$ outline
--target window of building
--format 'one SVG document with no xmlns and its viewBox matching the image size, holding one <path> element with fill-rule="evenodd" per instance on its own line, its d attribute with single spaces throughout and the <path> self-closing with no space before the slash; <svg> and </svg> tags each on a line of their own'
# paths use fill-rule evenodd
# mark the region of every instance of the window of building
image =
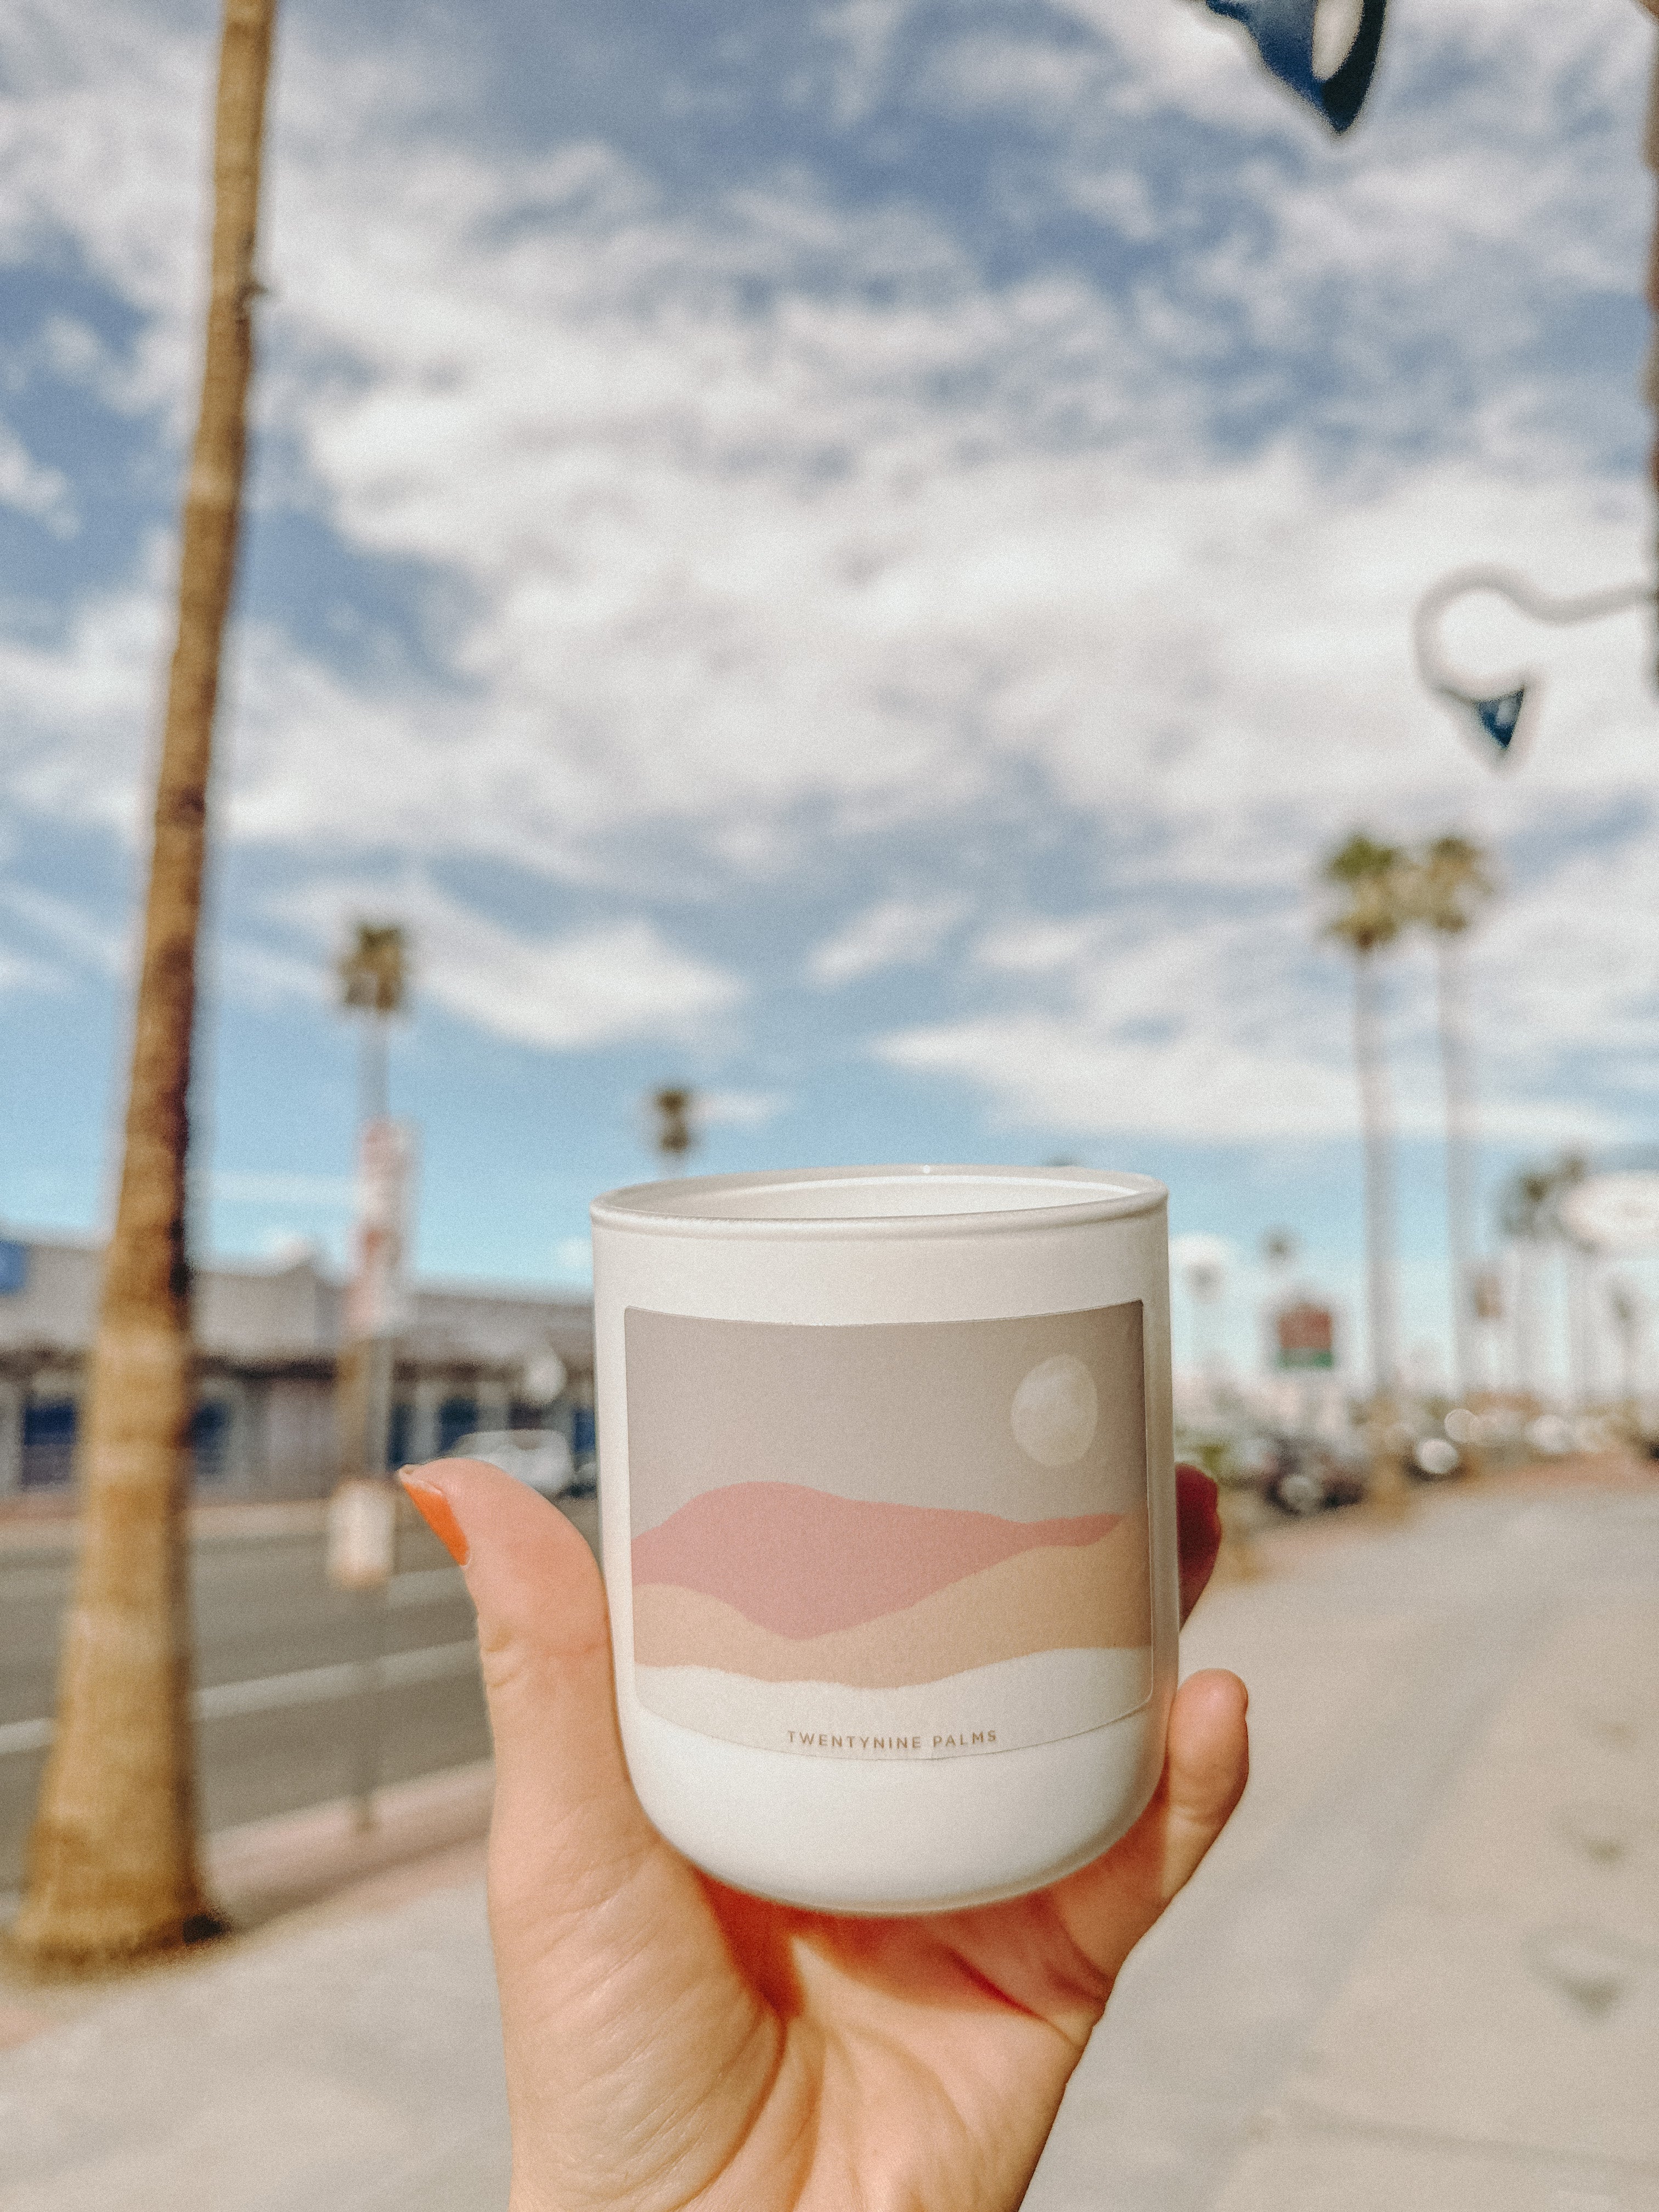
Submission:
<svg viewBox="0 0 1659 2212">
<path fill-rule="evenodd" d="M 23 1410 L 21 1486 L 27 1490 L 52 1488 L 70 1484 L 77 1422 L 77 1407 L 73 1398 L 30 1401 Z"/>
<path fill-rule="evenodd" d="M 193 1457 L 194 1479 L 198 1483 L 210 1484 L 224 1480 L 229 1472 L 233 1408 L 222 1399 L 199 1402 L 191 1421 L 189 1441 Z"/>
<path fill-rule="evenodd" d="M 401 1401 L 394 1403 L 391 1410 L 387 1450 L 388 1465 L 395 1471 L 410 1463 L 414 1457 L 415 1407 L 410 1401 Z"/>
<path fill-rule="evenodd" d="M 437 1448 L 440 1455 L 447 1451 L 463 1437 L 475 1430 L 477 1425 L 477 1401 L 471 1397 L 454 1396 L 444 1399 L 439 1409 Z"/>
</svg>

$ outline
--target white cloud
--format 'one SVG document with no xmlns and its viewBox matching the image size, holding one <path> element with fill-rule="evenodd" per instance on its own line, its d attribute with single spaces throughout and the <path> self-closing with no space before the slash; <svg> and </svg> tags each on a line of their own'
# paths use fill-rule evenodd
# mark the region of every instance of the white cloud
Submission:
<svg viewBox="0 0 1659 2212">
<path fill-rule="evenodd" d="M 746 995 L 742 980 L 671 945 L 648 920 L 624 919 L 547 937 L 510 928 L 414 876 L 391 884 L 318 878 L 280 903 L 283 915 L 331 946 L 354 914 L 392 914 L 411 929 L 414 989 L 464 1022 L 517 1042 L 565 1052 L 638 1039 L 697 1042 L 717 1032 Z"/>
<path fill-rule="evenodd" d="M 337 902 L 392 850 L 409 857 L 424 992 L 496 1034 L 556 1049 L 709 1036 L 744 1000 L 744 980 L 641 916 L 540 935 L 486 916 L 482 863 L 635 898 L 642 875 L 731 901 L 884 836 L 911 842 L 924 884 L 938 856 L 1041 814 L 1090 853 L 1042 913 L 978 895 L 972 953 L 948 951 L 966 902 L 923 893 L 881 901 L 807 956 L 816 981 L 853 985 L 899 963 L 954 965 L 962 1012 L 906 1025 L 879 1045 L 889 1061 L 969 1085 L 1012 1120 L 1228 1139 L 1346 1131 L 1353 1121 L 1340 971 L 1312 957 L 1303 887 L 1319 850 L 1358 821 L 1411 836 L 1462 822 L 1516 854 L 1514 894 L 1480 955 L 1492 1084 L 1516 1099 L 1508 1127 L 1624 1127 L 1625 1104 L 1577 1103 L 1601 1087 L 1652 1096 L 1645 991 L 1653 721 L 1639 619 L 1556 639 L 1473 606 L 1448 631 L 1459 660 L 1542 664 L 1550 683 L 1534 756 L 1499 785 L 1415 687 L 1407 626 L 1419 590 L 1454 562 L 1502 556 L 1568 590 L 1620 576 L 1646 559 L 1646 492 L 1606 475 L 1611 432 L 1552 353 L 1552 323 L 1589 295 L 1635 294 L 1648 207 L 1633 139 L 1650 37 L 1627 1 L 1458 0 L 1392 28 L 1376 114 L 1337 148 L 1199 7 L 1074 0 L 1096 39 L 942 40 L 906 97 L 976 127 L 1018 116 L 1036 246 L 1000 274 L 969 223 L 908 186 L 866 204 L 801 167 L 730 190 L 674 194 L 597 138 L 525 152 L 467 128 L 419 41 L 323 54 L 297 22 L 284 36 L 272 119 L 261 392 L 266 500 L 301 501 L 358 554 L 428 566 L 455 594 L 428 642 L 447 681 L 402 667 L 348 677 L 258 608 L 238 630 L 225 697 L 222 822 Z M 0 239 L 13 253 L 60 236 L 148 319 L 129 370 L 59 330 L 59 367 L 132 410 L 165 400 L 178 432 L 191 400 L 209 46 L 134 4 L 41 10 L 0 128 Z M 13 809 L 132 833 L 166 641 L 171 548 L 155 539 L 133 574 L 70 609 L 61 638 L 0 638 Z M 834 94 L 849 120 L 891 97 L 908 16 L 902 0 L 858 0 L 819 18 L 842 55 Z M 238 936 L 222 966 L 227 989 L 272 1000 L 315 988 L 305 962 Z M 1040 243 L 1057 210 L 1137 247 L 1109 280 Z M 1402 1117 L 1432 1127 L 1431 1056 L 1417 1015 L 1401 1020 Z M 987 137 L 988 222 L 1017 194 Z"/>
<path fill-rule="evenodd" d="M 454 1015 L 520 1041 L 568 1050 L 629 1040 L 696 1040 L 745 996 L 740 979 L 673 948 L 644 920 L 598 927 L 550 940 L 522 939 L 481 919 L 456 915 L 425 955 L 426 986 Z"/>
<path fill-rule="evenodd" d="M 108 976 L 122 976 L 130 967 L 130 949 L 125 933 L 113 931 L 89 918 L 81 907 L 58 895 L 41 890 L 21 881 L 0 884 L 0 911 L 8 914 L 37 939 L 43 939 L 80 968 Z"/>
<path fill-rule="evenodd" d="M 839 986 L 894 966 L 921 964 L 932 959 L 966 912 L 966 902 L 958 897 L 945 896 L 925 899 L 896 897 L 878 902 L 851 919 L 842 929 L 815 948 L 808 963 L 811 977 L 823 986 Z"/>
<path fill-rule="evenodd" d="M 58 537 L 71 537 L 78 526 L 69 483 L 59 470 L 38 464 L 14 434 L 0 422 L 0 504 L 42 522 Z"/>
<path fill-rule="evenodd" d="M 159 592 L 146 581 L 88 596 L 71 614 L 59 637 L 0 633 L 0 693 L 7 701 L 7 728 L 0 757 L 0 788 L 15 815 L 96 824 L 129 840 L 137 826 L 140 785 L 153 742 L 164 616 Z"/>
<path fill-rule="evenodd" d="M 210 941 L 207 951 L 213 984 L 229 999 L 242 1005 L 268 1009 L 287 1005 L 314 1006 L 331 999 L 336 983 L 330 966 L 325 961 L 302 958 L 270 945 L 237 937 L 221 946 Z"/>
<path fill-rule="evenodd" d="M 57 994 L 64 988 L 67 979 L 61 971 L 45 962 L 0 945 L 0 994 L 27 992 Z"/>
<path fill-rule="evenodd" d="M 208 1178 L 211 1196 L 219 1202 L 289 1209 L 349 1212 L 356 1206 L 356 1188 L 351 1177 L 270 1170 L 214 1170 Z"/>
<path fill-rule="evenodd" d="M 890 1031 L 872 1048 L 888 1065 L 972 1084 L 1005 1125 L 1114 1137 L 1158 1135 L 1219 1144 L 1351 1137 L 1358 1128 L 1346 963 L 1316 940 L 1317 910 L 1310 896 L 1280 891 L 1255 903 L 1247 919 L 1164 910 L 1151 917 L 1119 910 L 1066 918 L 1021 917 L 979 940 L 975 956 L 1010 1003 L 984 1012 Z M 1467 950 L 1481 1127 L 1488 1139 L 1537 1146 L 1645 1139 L 1651 1109 L 1618 1103 L 1620 1087 L 1638 1100 L 1659 1088 L 1659 982 L 1623 948 L 1659 927 L 1659 823 L 1649 818 L 1619 851 L 1581 854 L 1497 905 Z M 1384 967 L 1395 1117 L 1401 1133 L 1436 1139 L 1443 1127 L 1431 975 L 1426 951 L 1409 946 Z M 1613 1095 L 1587 1097 L 1583 1070 L 1593 1063 Z"/>
<path fill-rule="evenodd" d="M 591 1237 L 569 1237 L 557 1241 L 553 1252 L 553 1269 L 556 1279 L 575 1285 L 585 1285 L 591 1283 L 592 1273 L 592 1255 Z"/>
<path fill-rule="evenodd" d="M 1170 1249 L 1170 1264 L 1178 1277 L 1189 1269 L 1197 1269 L 1222 1280 L 1236 1269 L 1240 1257 L 1237 1248 L 1229 1239 L 1207 1232 L 1192 1232 L 1171 1238 Z"/>
<path fill-rule="evenodd" d="M 696 1119 L 702 1126 L 739 1128 L 757 1128 L 769 1124 L 793 1103 L 790 1095 L 781 1091 L 717 1088 L 698 1092 Z"/>
<path fill-rule="evenodd" d="M 371 816 L 407 850 L 497 853 L 574 875 L 603 864 L 592 844 L 644 820 L 677 820 L 731 860 L 733 814 L 775 823 L 822 799 L 852 828 L 994 803 L 1009 757 L 1036 761 L 1076 798 L 1073 758 L 1153 726 L 1202 724 L 1224 696 L 1235 750 L 1256 744 L 1341 666 L 1359 695 L 1398 657 L 1401 603 L 1448 550 L 1459 488 L 1402 463 L 1382 488 L 1315 475 L 1291 450 L 1232 466 L 1193 447 L 1213 382 L 1188 349 L 1237 349 L 1217 308 L 1244 313 L 1260 346 L 1297 348 L 1338 276 L 1360 313 L 1380 274 L 1413 285 L 1414 313 L 1474 343 L 1494 319 L 1468 289 L 1497 243 L 1540 257 L 1620 283 L 1639 228 L 1606 162 L 1553 152 L 1552 94 L 1595 65 L 1597 97 L 1619 94 L 1636 48 L 1593 24 L 1567 37 L 1528 7 L 1543 65 L 1528 74 L 1490 11 L 1467 0 L 1434 34 L 1480 52 L 1511 99 L 1506 128 L 1411 149 L 1374 135 L 1290 174 L 1239 173 L 1237 199 L 1271 212 L 1270 235 L 1176 259 L 1164 292 L 1121 295 L 1048 270 L 991 290 L 939 223 L 902 204 L 863 215 L 827 204 L 798 178 L 693 216 L 601 144 L 520 157 L 431 135 L 428 70 L 413 44 L 369 65 L 286 40 L 273 125 L 267 247 L 280 290 L 268 311 L 262 406 L 308 455 L 340 526 L 359 546 L 435 562 L 469 580 L 477 611 L 458 644 L 464 694 L 344 684 L 270 635 L 242 641 L 229 820 L 241 837 L 349 845 Z M 189 226 L 157 182 L 195 143 L 177 93 L 200 46 L 113 8 L 106 40 L 65 30 L 54 63 L 37 56 L 0 207 L 53 215 L 155 318 L 187 331 Z M 1304 150 L 1312 127 L 1197 9 L 1099 13 L 1100 47 L 1024 46 L 1029 70 L 1073 70 L 1132 106 L 1149 90 L 1203 117 L 1217 90 Z M 1484 498 L 1510 543 L 1585 538 L 1599 496 L 1568 454 L 1551 483 L 1523 483 L 1463 463 L 1464 503 Z M 1055 151 L 1054 179 L 1144 191 L 1137 143 Z M 864 8 L 833 21 L 865 70 L 882 67 L 902 10 Z M 104 774 L 28 783 L 35 803 L 95 806 L 109 779 Z M 1388 526 L 1406 520 L 1396 561 L 1352 561 L 1358 530 Z M 1186 794 L 1130 757 L 1150 811 L 1167 816 Z M 782 289 L 768 315 L 738 312 L 732 288 L 750 278 Z M 118 104 L 127 119 L 107 160 L 90 119 Z M 1061 409 L 1085 410 L 1079 436 L 1053 443 L 1045 427 Z M 1509 261 L 1497 325 L 1513 332 L 1519 298 Z M 114 641 L 87 637 L 74 696 Z M 54 720 L 88 725 L 87 708 L 60 699 Z M 876 276 L 902 281 L 879 302 L 860 289 Z M 991 56 L 986 85 L 1020 83 Z"/>
</svg>

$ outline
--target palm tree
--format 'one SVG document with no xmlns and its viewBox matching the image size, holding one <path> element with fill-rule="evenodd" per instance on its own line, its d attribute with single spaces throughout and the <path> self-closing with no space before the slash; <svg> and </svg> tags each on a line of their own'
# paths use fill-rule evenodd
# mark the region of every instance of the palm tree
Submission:
<svg viewBox="0 0 1659 2212">
<path fill-rule="evenodd" d="M 356 922 L 350 943 L 335 963 L 342 1007 L 367 1017 L 363 1030 L 360 1094 L 360 1117 L 364 1122 L 382 1116 L 387 1112 L 386 1044 L 388 1021 L 403 1009 L 408 986 L 409 948 L 407 933 L 402 925 Z"/>
<path fill-rule="evenodd" d="M 1374 1397 L 1380 1419 L 1392 1403 L 1397 1380 L 1397 1287 L 1391 1107 L 1381 1030 L 1376 956 L 1397 939 L 1407 920 L 1405 857 L 1400 849 L 1358 832 L 1325 861 L 1322 879 L 1343 895 L 1346 904 L 1327 924 L 1325 933 L 1346 945 L 1354 958 L 1354 1040 L 1364 1139 L 1369 1336 Z"/>
<path fill-rule="evenodd" d="M 654 1146 L 672 1174 L 682 1171 L 687 1156 L 697 1142 L 695 1119 L 699 1102 L 696 1091 L 684 1085 L 659 1086 L 650 1096 L 649 1103 L 655 1117 Z"/>
<path fill-rule="evenodd" d="M 1436 945 L 1437 1012 L 1445 1104 L 1448 1230 L 1451 1260 L 1455 1378 L 1459 1392 L 1467 1394 L 1474 1382 L 1475 1107 L 1468 1046 L 1464 943 L 1480 910 L 1497 892 L 1485 851 L 1462 835 L 1449 834 L 1433 840 L 1409 870 L 1408 893 L 1413 919 L 1431 930 Z"/>
<path fill-rule="evenodd" d="M 187 1111 L 212 734 L 223 628 L 234 578 L 243 478 L 261 146 L 275 0 L 225 0 L 216 104 L 210 284 L 200 413 L 184 503 L 178 622 L 159 771 L 118 1212 L 104 1272 L 81 1466 L 81 1551 L 61 1657 L 57 1725 L 33 1829 L 27 1895 L 11 1940 L 24 1957 L 75 1969 L 174 1948 L 220 1929 L 204 1890 L 197 1852 L 185 1524 L 195 1389 L 186 1217 Z"/>
</svg>

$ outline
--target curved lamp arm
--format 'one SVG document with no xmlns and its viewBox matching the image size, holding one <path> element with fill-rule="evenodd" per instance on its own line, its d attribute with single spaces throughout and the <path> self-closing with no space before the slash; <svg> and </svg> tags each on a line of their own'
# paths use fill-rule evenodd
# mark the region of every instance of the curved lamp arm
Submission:
<svg viewBox="0 0 1659 2212">
<path fill-rule="evenodd" d="M 1435 583 L 1421 599 L 1414 617 L 1413 635 L 1418 671 L 1425 685 L 1498 748 L 1500 757 L 1507 755 L 1521 726 L 1529 691 L 1535 701 L 1539 679 L 1526 672 L 1498 680 L 1496 689 L 1478 687 L 1451 669 L 1439 651 L 1438 626 L 1444 611 L 1455 600 L 1477 591 L 1491 591 L 1507 600 L 1533 619 L 1555 626 L 1565 626 L 1602 618 L 1656 601 L 1655 586 L 1644 580 L 1569 598 L 1544 594 L 1522 573 L 1501 567 L 1476 565 L 1455 570 Z"/>
</svg>

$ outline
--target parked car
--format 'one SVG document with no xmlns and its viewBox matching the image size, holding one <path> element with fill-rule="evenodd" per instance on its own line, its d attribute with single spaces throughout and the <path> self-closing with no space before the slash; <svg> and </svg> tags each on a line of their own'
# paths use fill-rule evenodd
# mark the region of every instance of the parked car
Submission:
<svg viewBox="0 0 1659 2212">
<path fill-rule="evenodd" d="M 461 1437 L 449 1448 L 449 1456 L 476 1458 L 499 1468 L 549 1498 L 594 1495 L 595 1486 L 592 1462 L 583 1468 L 577 1468 L 568 1439 L 557 1431 L 476 1431 Z"/>
<path fill-rule="evenodd" d="M 1358 1467 L 1347 1462 L 1327 1444 L 1305 1437 L 1285 1436 L 1274 1438 L 1274 1455 L 1261 1474 L 1261 1491 L 1265 1498 L 1281 1510 L 1296 1517 L 1308 1517 L 1321 1511 L 1361 1502 L 1366 1493 L 1364 1476 Z"/>
</svg>

